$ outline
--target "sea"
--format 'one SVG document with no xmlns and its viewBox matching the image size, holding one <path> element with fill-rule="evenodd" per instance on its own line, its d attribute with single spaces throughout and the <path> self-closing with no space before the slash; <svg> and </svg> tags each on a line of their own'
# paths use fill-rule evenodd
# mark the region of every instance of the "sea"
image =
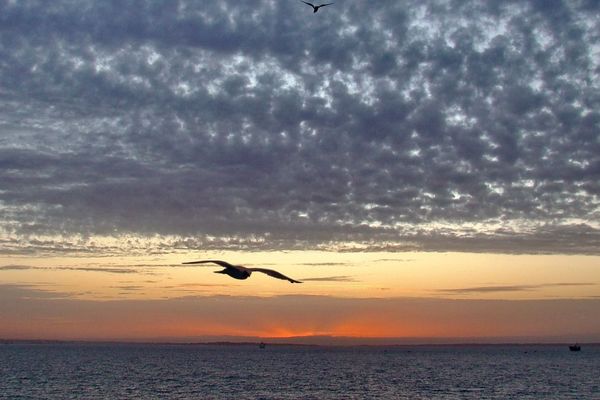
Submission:
<svg viewBox="0 0 600 400">
<path fill-rule="evenodd" d="M 600 346 L 583 345 L 580 352 L 570 352 L 567 345 L 472 345 L 450 346 L 338 347 L 283 345 L 267 345 L 263 348 L 253 344 L 246 345 L 69 343 L 0 343 L 0 399 L 302 399 L 568 399 L 600 399 Z"/>
</svg>

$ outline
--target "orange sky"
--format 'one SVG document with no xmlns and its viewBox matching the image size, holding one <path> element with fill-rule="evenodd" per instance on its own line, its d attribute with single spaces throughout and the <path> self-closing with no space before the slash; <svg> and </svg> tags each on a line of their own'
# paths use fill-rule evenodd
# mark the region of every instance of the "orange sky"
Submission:
<svg viewBox="0 0 600 400">
<path fill-rule="evenodd" d="M 45 339 L 200 340 L 207 337 L 251 337 L 336 336 L 392 338 L 461 338 L 466 341 L 505 338 L 518 338 L 529 341 L 576 340 L 600 341 L 600 323 L 596 315 L 600 309 L 598 256 L 541 256 L 450 253 L 387 253 L 273 252 L 267 253 L 222 253 L 215 255 L 174 254 L 169 256 L 101 258 L 3 258 L 0 264 L 0 338 Z M 206 257 L 277 269 L 305 283 L 294 285 L 259 274 L 240 282 L 212 272 L 219 268 L 182 266 L 180 262 Z"/>
<path fill-rule="evenodd" d="M 597 317 L 600 300 L 522 300 L 518 301 L 486 300 L 406 299 L 346 299 L 317 296 L 283 296 L 268 298 L 246 297 L 195 297 L 165 300 L 114 300 L 105 302 L 69 299 L 24 298 L 28 295 L 26 290 L 18 289 L 22 299 L 2 311 L 2 338 L 70 339 L 187 340 L 194 337 L 223 336 L 286 337 L 324 335 L 357 337 L 440 338 L 488 338 L 519 337 L 546 341 L 555 338 L 567 338 L 596 340 L 600 327 Z"/>
</svg>

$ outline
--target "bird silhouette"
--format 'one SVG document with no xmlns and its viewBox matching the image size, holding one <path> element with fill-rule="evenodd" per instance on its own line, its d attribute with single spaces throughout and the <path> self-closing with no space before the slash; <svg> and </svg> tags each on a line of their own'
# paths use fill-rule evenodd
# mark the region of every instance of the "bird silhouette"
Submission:
<svg viewBox="0 0 600 400">
<path fill-rule="evenodd" d="M 286 280 L 292 283 L 303 283 L 288 277 L 274 270 L 262 268 L 250 268 L 239 265 L 233 265 L 227 262 L 219 260 L 203 260 L 199 261 L 184 262 L 183 264 L 200 264 L 211 263 L 219 265 L 226 269 L 214 272 L 228 275 L 233 278 L 241 280 L 247 279 L 254 272 L 261 272 L 278 279 Z"/>
<path fill-rule="evenodd" d="M 315 6 L 314 4 L 300 0 L 301 1 L 306 4 L 312 7 L 313 9 L 313 13 L 315 13 L 317 12 L 319 8 L 330 5 L 335 4 L 333 3 L 328 3 Z"/>
</svg>

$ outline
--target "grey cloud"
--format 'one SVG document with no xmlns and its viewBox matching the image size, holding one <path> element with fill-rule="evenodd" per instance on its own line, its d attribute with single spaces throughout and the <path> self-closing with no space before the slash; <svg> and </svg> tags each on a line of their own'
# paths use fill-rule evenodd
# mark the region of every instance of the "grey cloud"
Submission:
<svg viewBox="0 0 600 400">
<path fill-rule="evenodd" d="M 304 263 L 299 263 L 295 265 L 308 266 L 344 266 L 351 265 L 351 264 L 344 262 L 308 262 Z"/>
<path fill-rule="evenodd" d="M 488 286 L 472 287 L 464 288 L 442 289 L 437 291 L 448 294 L 458 294 L 481 293 L 510 292 L 533 291 L 544 288 L 553 287 L 594 286 L 597 284 L 591 283 L 553 283 L 549 284 L 527 285 L 508 285 Z"/>
<path fill-rule="evenodd" d="M 64 266 L 54 267 L 43 267 L 23 265 L 7 265 L 3 266 L 0 266 L 0 271 L 21 270 L 60 270 L 79 271 L 98 272 L 120 274 L 127 274 L 139 273 L 143 272 L 134 268 L 103 267 L 68 267 Z"/>
<path fill-rule="evenodd" d="M 114 288 L 122 290 L 124 292 L 133 292 L 141 290 L 145 288 L 143 286 L 129 285 L 120 285 L 118 286 L 111 286 L 111 288 Z"/>
<path fill-rule="evenodd" d="M 184 288 L 189 288 L 191 289 L 196 288 L 217 287 L 229 287 L 234 286 L 236 285 L 224 284 L 214 284 L 192 283 L 183 283 L 185 284 L 181 284 L 172 286 L 164 286 L 163 288 L 171 289 Z"/>
<path fill-rule="evenodd" d="M 358 281 L 354 278 L 350 276 L 331 276 L 327 277 L 307 278 L 300 279 L 304 282 L 356 282 Z"/>
<path fill-rule="evenodd" d="M 100 272 L 120 274 L 126 274 L 139 273 L 139 271 L 135 269 L 125 268 L 100 267 L 96 268 L 90 267 L 79 267 L 81 268 L 76 267 L 72 268 L 68 267 L 62 267 L 60 268 L 56 268 L 54 269 L 72 270 L 83 271 L 96 272 Z"/>
<path fill-rule="evenodd" d="M 9 271 L 28 270 L 33 268 L 35 268 L 30 266 L 24 265 L 3 265 L 5 266 L 0 266 L 0 271 Z"/>
<path fill-rule="evenodd" d="M 40 288 L 33 284 L 24 285 L 12 284 L 0 284 L 0 300 L 6 304 L 11 304 L 16 301 L 37 301 L 35 300 L 43 301 L 69 299 L 73 297 L 73 294 L 59 292 Z"/>
<path fill-rule="evenodd" d="M 87 2 L 56 1 L 51 8 L 32 2 L 0 3 L 0 157 L 0 229 L 11 242 L 2 253 L 61 253 L 100 251 L 90 243 L 74 243 L 69 236 L 177 237 L 155 251 L 170 252 L 174 247 L 291 249 L 359 242 L 367 248 L 484 251 L 598 253 L 598 202 L 600 167 L 599 63 L 593 52 L 600 39 L 593 1 L 553 2 L 439 2 L 435 3 L 380 1 L 366 8 L 361 2 L 344 2 L 314 17 L 294 1 L 220 1 L 214 8 L 196 1 Z M 136 242 L 100 250 L 108 253 L 136 250 Z M 468 235 L 466 225 L 479 225 Z"/>
</svg>

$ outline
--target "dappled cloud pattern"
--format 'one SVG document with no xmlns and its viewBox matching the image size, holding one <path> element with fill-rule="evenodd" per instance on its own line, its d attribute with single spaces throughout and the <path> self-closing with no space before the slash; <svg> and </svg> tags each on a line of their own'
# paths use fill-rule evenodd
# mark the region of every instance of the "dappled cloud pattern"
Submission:
<svg viewBox="0 0 600 400">
<path fill-rule="evenodd" d="M 4 254 L 75 252 L 125 252 L 141 248 L 167 252 L 176 249 L 253 249 L 422 250 L 595 253 L 600 249 L 600 141 L 600 37 L 599 3 L 591 0 L 558 1 L 418 1 L 336 2 L 335 8 L 312 15 L 298 1 L 215 1 L 211 8 L 201 1 L 56 1 L 49 3 L 17 1 L 0 1 L 0 232 Z"/>
</svg>

